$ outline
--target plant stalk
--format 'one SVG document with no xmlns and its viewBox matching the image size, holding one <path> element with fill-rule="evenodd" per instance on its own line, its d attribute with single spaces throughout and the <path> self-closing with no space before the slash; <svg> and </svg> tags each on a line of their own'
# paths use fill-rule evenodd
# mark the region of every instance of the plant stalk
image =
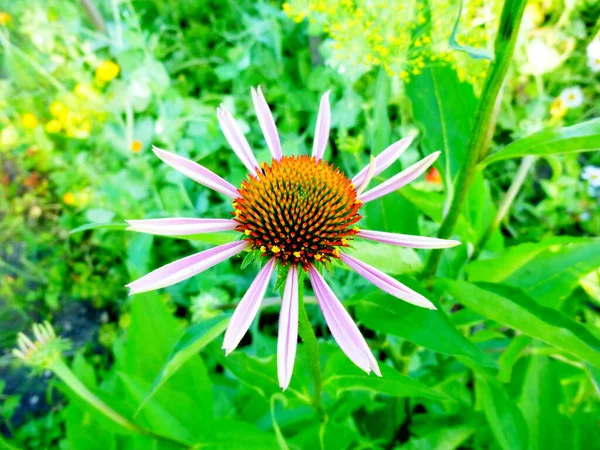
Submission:
<svg viewBox="0 0 600 450">
<path fill-rule="evenodd" d="M 322 405 L 322 384 L 320 362 L 318 347 L 318 342 L 314 331 L 307 315 L 304 300 L 304 280 L 305 272 L 299 268 L 298 291 L 299 323 L 299 333 L 302 340 L 306 345 L 310 362 L 314 388 L 313 393 L 313 406 L 320 418 L 324 419 L 324 411 Z"/>
<path fill-rule="evenodd" d="M 517 195 L 524 183 L 528 173 L 535 162 L 536 157 L 530 155 L 523 158 L 517 173 L 511 185 L 505 194 L 494 218 L 486 230 L 477 243 L 471 259 L 477 259 L 493 233 L 497 229 L 508 212 Z"/>
<path fill-rule="evenodd" d="M 455 182 L 454 195 L 447 214 L 444 218 L 438 232 L 438 238 L 447 239 L 452 235 L 473 181 L 478 169 L 477 164 L 487 155 L 495 126 L 500 98 L 506 75 L 512 59 L 520 25 L 527 0 L 505 0 L 495 43 L 495 58 L 490 65 L 480 100 L 466 154 L 465 160 Z M 424 278 L 432 278 L 436 273 L 442 254 L 442 250 L 433 250 L 430 255 L 423 272 Z"/>
</svg>

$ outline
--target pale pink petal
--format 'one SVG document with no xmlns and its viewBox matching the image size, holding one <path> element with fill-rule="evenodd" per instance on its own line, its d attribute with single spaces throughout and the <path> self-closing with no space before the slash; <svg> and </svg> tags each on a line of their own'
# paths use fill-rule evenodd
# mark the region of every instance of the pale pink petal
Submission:
<svg viewBox="0 0 600 450">
<path fill-rule="evenodd" d="M 378 365 L 361 333 L 351 317 L 317 270 L 312 265 L 309 269 L 310 280 L 319 305 L 329 328 L 334 338 L 344 353 L 360 368 L 369 374 L 371 370 L 380 377 L 381 375 Z"/>
<path fill-rule="evenodd" d="M 427 299 L 420 294 L 409 288 L 390 276 L 375 268 L 357 259 L 346 254 L 340 254 L 340 259 L 352 269 L 369 281 L 384 291 L 392 295 L 409 303 L 422 307 L 430 309 L 436 309 L 436 307 Z"/>
<path fill-rule="evenodd" d="M 130 225 L 127 230 L 158 235 L 171 236 L 187 235 L 234 230 L 239 224 L 233 220 L 227 219 L 178 218 L 163 218 L 159 219 L 133 220 L 125 220 Z"/>
<path fill-rule="evenodd" d="M 223 347 L 226 351 L 226 355 L 235 349 L 249 328 L 259 309 L 261 303 L 263 299 L 275 265 L 275 258 L 268 261 L 260 271 L 239 303 L 235 310 L 227 329 L 224 339 Z"/>
<path fill-rule="evenodd" d="M 402 153 L 409 147 L 413 139 L 412 137 L 406 137 L 388 147 L 375 158 L 375 169 L 373 177 L 378 175 L 386 169 L 399 158 Z M 353 184 L 356 186 L 360 186 L 364 181 L 369 169 L 369 165 L 368 165 L 360 171 L 352 180 Z"/>
<path fill-rule="evenodd" d="M 277 358 L 278 376 L 280 387 L 285 390 L 288 386 L 290 382 L 293 370 L 297 346 L 298 326 L 298 270 L 296 266 L 292 265 L 289 270 L 287 276 L 282 299 L 282 304 L 280 312 Z"/>
<path fill-rule="evenodd" d="M 125 286 L 130 288 L 130 295 L 154 290 L 172 285 L 187 279 L 237 254 L 250 245 L 245 241 L 235 241 L 206 250 L 171 263 L 153 271 L 139 279 Z"/>
<path fill-rule="evenodd" d="M 256 169 L 259 165 L 245 137 L 234 118 L 222 104 L 221 107 L 217 109 L 217 115 L 220 126 L 228 142 L 238 157 L 252 175 L 256 175 Z"/>
<path fill-rule="evenodd" d="M 401 172 L 383 183 L 360 195 L 359 198 L 363 203 L 376 199 L 399 189 L 417 178 L 428 168 L 433 164 L 440 154 L 442 152 L 438 151 L 429 155 Z"/>
<path fill-rule="evenodd" d="M 312 155 L 317 161 L 322 159 L 328 142 L 330 127 L 330 106 L 329 99 L 330 91 L 328 91 L 321 97 L 319 112 L 318 114 L 314 138 Z"/>
<path fill-rule="evenodd" d="M 387 244 L 413 248 L 428 249 L 450 248 L 461 244 L 459 241 L 419 236 L 376 231 L 366 230 L 360 230 L 357 235 L 358 236 L 367 239 Z"/>
<path fill-rule="evenodd" d="M 170 152 L 157 148 L 159 147 L 153 146 L 154 153 L 164 162 L 186 176 L 199 183 L 231 198 L 237 198 L 239 195 L 237 189 L 231 184 L 208 169 L 195 162 Z"/>
<path fill-rule="evenodd" d="M 259 123 L 269 149 L 274 159 L 279 160 L 282 158 L 282 151 L 280 142 L 275 122 L 269 107 L 259 85 L 256 91 L 253 87 L 251 90 L 252 97 L 255 110 Z"/>
</svg>

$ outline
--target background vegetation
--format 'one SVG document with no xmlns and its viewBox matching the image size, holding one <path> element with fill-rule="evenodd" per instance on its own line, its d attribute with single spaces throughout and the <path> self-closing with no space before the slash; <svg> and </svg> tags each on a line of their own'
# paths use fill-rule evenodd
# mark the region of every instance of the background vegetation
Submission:
<svg viewBox="0 0 600 450">
<path fill-rule="evenodd" d="M 523 10 L 523 1 L 356 0 L 229 1 L 103 0 L 0 1 L 0 350 L 0 447 L 41 449 L 202 448 L 545 449 L 600 448 L 600 154 L 600 135 L 600 4 L 593 0 L 531 0 Z M 150 149 L 153 144 L 201 162 L 236 185 L 246 174 L 219 130 L 215 109 L 223 101 L 241 122 L 260 161 L 269 157 L 252 108 L 250 87 L 261 85 L 273 110 L 286 154 L 309 153 L 320 95 L 331 88 L 332 132 L 327 156 L 350 174 L 391 143 L 412 133 L 415 143 L 388 172 L 393 173 L 437 149 L 444 153 L 422 180 L 368 206 L 363 223 L 374 230 L 458 238 L 464 245 L 438 253 L 374 246 L 360 249 L 371 263 L 425 294 L 440 306 L 439 311 L 421 310 L 382 293 L 354 274 L 338 270 L 327 278 L 359 324 L 382 367 L 383 379 L 366 376 L 339 351 L 308 291 L 309 315 L 319 338 L 324 412 L 315 411 L 311 396 L 314 387 L 304 346 L 300 344 L 292 386 L 282 393 L 277 384 L 275 360 L 278 310 L 274 291 L 239 349 L 225 359 L 219 343 L 230 312 L 255 276 L 255 267 L 242 268 L 238 257 L 185 282 L 157 292 L 128 298 L 124 285 L 156 267 L 219 242 L 219 235 L 182 240 L 124 233 L 123 219 L 182 216 L 228 217 L 231 204 L 161 164 Z M 9 354 L 18 332 L 47 319 L 70 345 L 63 358 L 83 386 L 145 433 L 118 424 L 62 379 L 60 370 L 30 370 Z"/>
</svg>

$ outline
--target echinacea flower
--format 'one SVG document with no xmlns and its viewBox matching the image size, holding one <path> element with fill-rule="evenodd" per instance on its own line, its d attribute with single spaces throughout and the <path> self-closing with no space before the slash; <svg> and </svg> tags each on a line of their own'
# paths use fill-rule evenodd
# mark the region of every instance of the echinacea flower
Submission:
<svg viewBox="0 0 600 450">
<path fill-rule="evenodd" d="M 47 321 L 42 324 L 34 324 L 32 328 L 33 332 L 34 340 L 32 340 L 23 333 L 19 333 L 17 337 L 18 348 L 12 350 L 13 355 L 28 365 L 40 369 L 48 369 L 53 367 L 56 362 L 60 359 L 64 350 L 68 349 L 69 343 L 56 336 L 54 329 Z"/>
<path fill-rule="evenodd" d="M 329 91 L 321 99 L 311 156 L 284 156 L 273 116 L 259 87 L 251 93 L 257 117 L 273 161 L 259 163 L 232 115 L 222 105 L 217 111 L 218 119 L 225 137 L 250 174 L 238 188 L 201 165 L 177 155 L 154 147 L 153 151 L 161 160 L 192 179 L 232 199 L 234 219 L 172 218 L 128 221 L 130 230 L 160 235 L 185 235 L 232 230 L 239 232 L 241 239 L 206 250 L 161 267 L 128 285 L 132 294 L 163 288 L 187 279 L 245 250 L 255 252 L 264 263 L 262 268 L 235 310 L 225 335 L 223 347 L 228 354 L 235 349 L 257 314 L 274 270 L 278 266 L 286 273 L 280 316 L 278 347 L 278 375 L 281 388 L 289 386 L 295 358 L 298 326 L 298 287 L 300 270 L 308 273 L 318 303 L 333 336 L 346 355 L 361 369 L 381 375 L 377 364 L 358 328 L 320 273 L 321 265 L 338 260 L 390 295 L 422 307 L 436 309 L 430 301 L 390 276 L 347 253 L 353 240 L 361 238 L 393 245 L 427 249 L 452 247 L 460 243 L 456 241 L 358 229 L 356 224 L 361 218 L 359 210 L 363 204 L 395 191 L 419 177 L 434 163 L 440 152 L 435 152 L 372 189 L 366 190 L 370 180 L 390 166 L 410 146 L 411 138 L 405 138 L 391 145 L 375 158 L 371 158 L 371 163 L 351 179 L 323 159 L 329 137 L 330 121 Z"/>
</svg>

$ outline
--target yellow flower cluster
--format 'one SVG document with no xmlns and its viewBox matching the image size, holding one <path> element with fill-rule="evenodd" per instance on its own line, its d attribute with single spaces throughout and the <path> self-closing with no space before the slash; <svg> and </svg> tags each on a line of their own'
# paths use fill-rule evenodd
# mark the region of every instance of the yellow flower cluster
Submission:
<svg viewBox="0 0 600 450">
<path fill-rule="evenodd" d="M 329 45 L 332 65 L 345 68 L 350 67 L 366 70 L 380 66 L 391 76 L 397 76 L 405 80 L 422 72 L 427 65 L 442 61 L 448 62 L 458 70 L 460 77 L 474 83 L 483 77 L 487 64 L 481 60 L 475 61 L 463 52 L 451 51 L 448 42 L 459 11 L 459 1 L 431 0 L 429 10 L 424 9 L 424 2 L 417 0 L 398 1 L 394 0 L 291 0 L 283 4 L 283 12 L 297 23 L 307 18 L 313 30 L 320 27 L 330 38 Z M 485 50 L 491 42 L 499 15 L 500 1 L 465 0 L 459 23 L 459 32 L 456 37 L 458 44 Z"/>
<path fill-rule="evenodd" d="M 96 80 L 101 84 L 109 82 L 118 76 L 120 72 L 120 66 L 112 61 L 103 61 L 96 69 L 95 76 Z"/>
</svg>

